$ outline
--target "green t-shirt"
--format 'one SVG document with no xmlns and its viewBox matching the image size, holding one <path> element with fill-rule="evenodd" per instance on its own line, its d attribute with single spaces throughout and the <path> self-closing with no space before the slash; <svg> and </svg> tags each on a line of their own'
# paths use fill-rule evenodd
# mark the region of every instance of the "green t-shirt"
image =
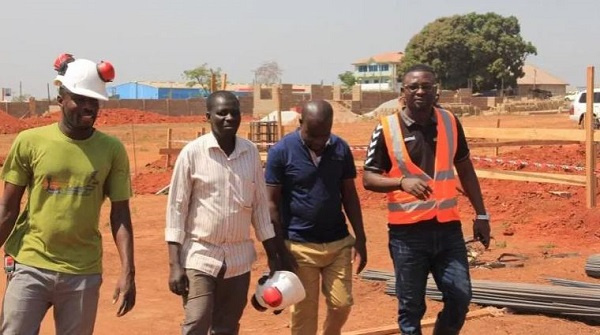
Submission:
<svg viewBox="0 0 600 335">
<path fill-rule="evenodd" d="M 28 194 L 28 201 L 5 245 L 5 251 L 23 264 L 59 272 L 75 274 L 93 274 L 102 272 L 102 240 L 98 225 L 101 205 L 107 195 L 112 202 L 130 199 L 131 187 L 128 157 L 124 147 L 119 140 L 96 130 L 91 137 L 85 140 L 73 140 L 64 135 L 56 123 L 48 126 L 23 131 L 16 137 L 2 170 L 2 179 L 16 185 L 27 186 Z"/>
</svg>

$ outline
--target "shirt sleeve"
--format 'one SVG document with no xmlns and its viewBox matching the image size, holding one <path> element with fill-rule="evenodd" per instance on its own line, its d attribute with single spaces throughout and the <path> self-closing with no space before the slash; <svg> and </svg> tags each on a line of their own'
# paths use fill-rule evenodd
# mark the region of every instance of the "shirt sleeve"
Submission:
<svg viewBox="0 0 600 335">
<path fill-rule="evenodd" d="M 364 169 L 370 171 L 378 173 L 390 172 L 391 168 L 391 162 L 386 145 L 383 133 L 383 128 L 381 124 L 378 124 L 374 131 L 373 131 L 369 145 L 367 149 L 367 153 L 364 166 Z"/>
<path fill-rule="evenodd" d="M 457 150 L 454 159 L 454 163 L 459 162 L 469 158 L 470 156 L 470 150 L 469 150 L 464 130 L 459 120 L 455 116 L 457 127 Z"/>
<path fill-rule="evenodd" d="M 32 159 L 32 151 L 28 143 L 24 139 L 22 135 L 18 135 L 12 145 L 9 153 L 4 162 L 1 175 L 2 179 L 6 182 L 20 186 L 27 186 L 33 175 L 32 167 L 30 163 Z"/>
<path fill-rule="evenodd" d="M 342 178 L 345 179 L 352 179 L 356 178 L 357 173 L 353 155 L 349 146 L 345 142 L 344 144 L 344 164 Z"/>
<path fill-rule="evenodd" d="M 269 239 L 275 236 L 274 228 L 271 222 L 266 188 L 265 178 L 262 171 L 262 165 L 260 160 L 260 156 L 257 149 L 254 146 L 255 154 L 255 192 L 254 201 L 252 205 L 252 224 L 254 228 L 256 237 L 261 242 Z"/>
<path fill-rule="evenodd" d="M 127 200 L 132 196 L 130 167 L 128 156 L 123 144 L 118 140 L 115 145 L 115 151 L 110 171 L 105 182 L 107 189 L 107 195 L 112 202 Z"/>
<path fill-rule="evenodd" d="M 193 185 L 191 174 L 190 160 L 188 156 L 189 152 L 185 147 L 176 160 L 170 185 L 167 205 L 166 210 L 166 217 L 165 240 L 168 242 L 176 242 L 183 245 L 185 234 L 185 225 L 188 215 L 191 192 Z"/>
<path fill-rule="evenodd" d="M 282 150 L 279 149 L 277 145 L 270 148 L 268 152 L 264 180 L 265 178 L 268 185 L 279 185 L 283 184 L 284 177 L 285 173 L 285 166 L 284 161 L 282 155 Z"/>
</svg>

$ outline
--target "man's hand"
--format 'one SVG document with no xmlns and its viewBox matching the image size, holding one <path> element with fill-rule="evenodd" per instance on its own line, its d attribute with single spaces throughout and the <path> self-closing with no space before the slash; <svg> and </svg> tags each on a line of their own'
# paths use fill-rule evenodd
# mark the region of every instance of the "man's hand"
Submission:
<svg viewBox="0 0 600 335">
<path fill-rule="evenodd" d="M 491 230 L 489 220 L 477 219 L 473 221 L 473 237 L 476 241 L 480 241 L 487 250 L 490 244 L 490 240 Z"/>
<path fill-rule="evenodd" d="M 411 177 L 407 177 L 402 179 L 401 183 L 401 187 L 403 191 L 408 193 L 423 201 L 427 200 L 430 197 L 433 190 L 428 184 L 427 182 L 419 178 Z"/>
<path fill-rule="evenodd" d="M 134 274 L 130 273 L 126 273 L 121 275 L 118 281 L 113 295 L 113 299 L 112 303 L 115 304 L 119 299 L 119 297 L 122 293 L 122 301 L 120 306 L 117 312 L 117 316 L 120 317 L 128 313 L 134 307 L 136 300 L 136 289 L 134 277 Z"/>
<path fill-rule="evenodd" d="M 179 265 L 171 266 L 170 265 L 169 283 L 169 287 L 170 291 L 177 295 L 183 295 L 188 292 L 189 284 L 187 276 L 183 267 Z"/>
<path fill-rule="evenodd" d="M 276 271 L 282 270 L 283 268 L 282 260 L 278 254 L 276 254 L 269 257 L 268 255 L 268 265 L 270 270 L 269 277 L 272 277 Z"/>
<path fill-rule="evenodd" d="M 367 257 L 366 240 L 362 239 L 357 239 L 354 246 L 352 250 L 352 263 L 358 263 L 356 270 L 356 274 L 360 274 L 365 267 L 367 263 Z"/>
</svg>

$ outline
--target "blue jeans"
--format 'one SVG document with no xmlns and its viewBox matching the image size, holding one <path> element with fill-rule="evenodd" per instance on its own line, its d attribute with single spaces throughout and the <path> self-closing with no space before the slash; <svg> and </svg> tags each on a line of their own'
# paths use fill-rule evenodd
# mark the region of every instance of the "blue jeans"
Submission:
<svg viewBox="0 0 600 335">
<path fill-rule="evenodd" d="M 402 334 L 407 335 L 422 334 L 420 322 L 426 311 L 425 297 L 427 277 L 430 272 L 443 296 L 444 307 L 438 315 L 433 335 L 443 335 L 458 334 L 464 323 L 471 297 L 471 286 L 466 248 L 461 229 L 460 223 L 446 223 L 424 222 L 416 224 L 390 227 L 389 236 L 389 249 L 394 265 L 396 280 L 396 294 L 399 302 L 398 313 L 398 322 Z"/>
</svg>

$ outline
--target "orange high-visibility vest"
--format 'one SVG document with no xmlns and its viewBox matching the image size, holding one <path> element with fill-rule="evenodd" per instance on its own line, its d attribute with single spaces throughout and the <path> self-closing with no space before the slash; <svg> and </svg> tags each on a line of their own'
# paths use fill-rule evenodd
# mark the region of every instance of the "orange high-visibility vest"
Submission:
<svg viewBox="0 0 600 335">
<path fill-rule="evenodd" d="M 396 114 L 382 117 L 381 121 L 382 125 L 384 138 L 392 165 L 391 169 L 387 175 L 394 178 L 409 177 L 417 177 L 427 182 L 433 191 L 428 200 L 423 201 L 406 192 L 399 190 L 387 193 L 388 201 L 388 224 L 411 224 L 435 218 L 440 222 L 447 222 L 460 220 L 457 204 L 456 180 L 453 161 L 457 148 L 457 128 L 455 116 L 446 110 L 435 108 L 435 112 L 437 120 L 437 138 L 435 160 L 435 169 L 433 178 L 428 175 L 415 164 L 411 160 L 405 144 L 400 124 L 400 115 Z"/>
</svg>

